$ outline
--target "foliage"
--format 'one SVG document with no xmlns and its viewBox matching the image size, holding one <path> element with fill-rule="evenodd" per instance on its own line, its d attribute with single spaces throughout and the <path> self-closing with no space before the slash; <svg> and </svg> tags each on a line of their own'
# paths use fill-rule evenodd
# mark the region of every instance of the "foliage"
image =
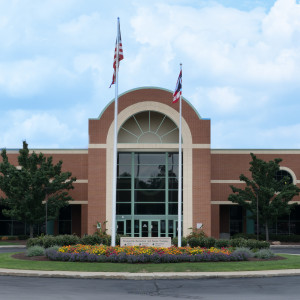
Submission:
<svg viewBox="0 0 300 300">
<path fill-rule="evenodd" d="M 252 152 L 251 154 L 250 171 L 253 179 L 250 179 L 243 174 L 240 175 L 240 180 L 246 183 L 246 187 L 243 189 L 232 186 L 231 187 L 233 194 L 229 195 L 228 200 L 240 205 L 252 213 L 252 218 L 255 220 L 258 213 L 259 218 L 259 223 L 265 225 L 266 231 L 266 239 L 269 240 L 268 231 L 268 227 L 281 215 L 289 214 L 295 204 L 290 205 L 289 203 L 293 198 L 294 196 L 299 195 L 300 189 L 292 183 L 289 183 L 289 178 L 285 177 L 280 180 L 276 180 L 276 175 L 280 168 L 279 164 L 283 159 L 277 158 L 268 162 L 257 158 Z"/>
<path fill-rule="evenodd" d="M 59 245 L 55 245 L 49 248 L 46 249 L 48 250 L 53 250 L 58 251 L 60 247 Z"/>
<path fill-rule="evenodd" d="M 96 234 L 92 235 L 87 235 L 81 238 L 81 243 L 85 245 L 92 245 L 103 244 L 103 238 L 98 235 L 99 234 Z"/>
<path fill-rule="evenodd" d="M 106 221 L 102 222 L 102 223 L 98 221 L 96 225 L 95 224 L 96 230 L 95 234 L 101 237 L 106 237 L 107 235 L 107 230 L 106 225 L 108 221 Z"/>
<path fill-rule="evenodd" d="M 246 253 L 247 254 L 249 258 L 254 257 L 254 253 L 249 249 L 251 248 L 243 247 L 237 247 L 234 251 L 234 253 L 238 254 L 237 253 L 241 254 L 242 252 L 242 254 Z"/>
<path fill-rule="evenodd" d="M 215 243 L 215 247 L 219 248 L 228 247 L 230 246 L 230 240 L 222 239 L 218 239 L 220 240 L 216 240 Z"/>
<path fill-rule="evenodd" d="M 222 261 L 234 261 L 247 260 L 248 258 L 246 253 L 241 254 L 239 253 L 235 254 L 227 249 L 220 249 L 212 248 L 208 249 L 197 247 L 199 248 L 183 247 L 178 248 L 176 247 L 165 248 L 149 247 L 141 247 L 137 246 L 125 247 L 97 246 L 77 245 L 75 246 L 66 246 L 61 248 L 57 251 L 47 249 L 46 252 L 47 257 L 52 260 L 71 261 L 105 262 L 124 263 L 166 263 L 189 262 L 199 262 Z"/>
<path fill-rule="evenodd" d="M 195 228 L 197 227 L 191 228 L 188 229 L 192 230 L 190 234 L 186 237 L 188 240 L 192 238 L 206 238 L 207 236 L 203 229 L 203 225 L 201 228 Z"/>
<path fill-rule="evenodd" d="M 38 154 L 35 153 L 29 154 L 28 144 L 24 140 L 23 145 L 23 149 L 19 150 L 18 162 L 19 166 L 18 168 L 10 163 L 5 149 L 1 151 L 2 161 L 0 164 L 0 188 L 4 193 L 6 197 L 0 197 L 0 203 L 5 207 L 1 212 L 6 216 L 22 222 L 26 222 L 30 227 L 30 236 L 33 237 L 33 225 L 45 222 L 45 202 L 47 202 L 47 210 L 48 220 L 53 220 L 57 218 L 61 208 L 68 205 L 68 201 L 72 200 L 67 191 L 74 188 L 72 184 L 76 179 L 72 177 L 70 172 L 62 172 L 62 160 L 54 165 L 52 157 L 45 157 L 42 153 Z"/>
<path fill-rule="evenodd" d="M 47 236 L 42 235 L 42 236 L 34 238 L 31 238 L 27 240 L 26 247 L 29 248 L 36 245 L 44 247 L 44 248 L 48 248 L 56 245 L 60 246 L 69 245 L 74 245 L 80 243 L 80 239 L 78 236 L 74 235 L 60 235 L 56 236 L 46 235 Z"/>
<path fill-rule="evenodd" d="M 29 248 L 28 248 L 26 252 L 26 256 L 30 257 L 35 256 L 43 256 L 45 253 L 45 249 L 43 247 L 39 246 L 34 246 Z"/>
<path fill-rule="evenodd" d="M 254 257 L 256 258 L 265 259 L 269 259 L 275 256 L 275 254 L 269 249 L 262 249 L 260 250 L 255 253 L 254 252 Z"/>
<path fill-rule="evenodd" d="M 187 238 L 183 237 L 182 236 L 181 242 L 181 246 L 183 247 L 187 246 Z M 175 237 L 173 238 L 172 239 L 172 245 L 177 246 L 178 246 L 178 239 L 179 238 Z"/>
<path fill-rule="evenodd" d="M 259 241 L 252 239 L 250 239 L 236 238 L 230 240 L 230 246 L 235 247 L 244 247 L 252 249 L 258 249 L 269 248 L 270 246 L 269 242 L 263 241 Z"/>
<path fill-rule="evenodd" d="M 192 237 L 188 239 L 188 244 L 192 247 L 204 247 L 208 248 L 213 247 L 215 246 L 216 240 L 212 237 Z"/>
<path fill-rule="evenodd" d="M 288 235 L 284 234 L 277 234 L 279 235 L 274 234 L 270 234 L 269 236 L 269 240 L 273 241 L 288 242 L 300 242 L 300 235 L 292 234 Z M 242 237 L 246 239 L 256 239 L 256 235 L 252 234 L 244 234 L 240 233 L 233 236 L 233 238 Z M 263 234 L 262 234 L 260 235 L 259 236 L 259 240 L 265 240 L 266 238 L 267 237 Z"/>
</svg>

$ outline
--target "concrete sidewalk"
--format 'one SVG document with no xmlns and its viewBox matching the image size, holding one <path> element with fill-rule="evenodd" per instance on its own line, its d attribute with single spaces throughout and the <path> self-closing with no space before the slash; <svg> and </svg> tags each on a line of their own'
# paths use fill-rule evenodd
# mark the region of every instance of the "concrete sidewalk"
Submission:
<svg viewBox="0 0 300 300">
<path fill-rule="evenodd" d="M 231 272 L 176 272 L 178 273 L 170 272 L 137 273 L 119 272 L 84 272 L 62 271 L 46 271 L 24 270 L 4 269 L 0 269 L 0 276 L 13 276 L 36 277 L 74 278 L 93 279 L 106 279 L 139 280 L 168 279 L 186 279 L 219 278 L 240 278 L 263 277 L 296 276 L 300 276 L 300 269 L 282 270 L 249 271 Z"/>
</svg>

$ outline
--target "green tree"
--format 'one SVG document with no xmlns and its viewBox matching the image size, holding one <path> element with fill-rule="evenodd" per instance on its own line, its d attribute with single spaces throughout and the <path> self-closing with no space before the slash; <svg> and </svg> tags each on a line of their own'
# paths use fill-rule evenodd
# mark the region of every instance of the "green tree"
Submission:
<svg viewBox="0 0 300 300">
<path fill-rule="evenodd" d="M 250 163 L 251 167 L 249 169 L 252 175 L 252 179 L 250 179 L 243 174 L 239 177 L 241 181 L 246 183 L 246 187 L 243 189 L 232 186 L 231 187 L 233 194 L 229 195 L 228 200 L 240 205 L 251 212 L 252 212 L 252 218 L 256 221 L 257 213 L 257 206 L 258 208 L 259 224 L 263 224 L 265 227 L 267 242 L 269 239 L 269 226 L 275 222 L 277 218 L 283 215 L 289 214 L 291 210 L 296 204 L 289 204 L 293 197 L 299 194 L 300 190 L 297 186 L 290 182 L 290 177 L 285 177 L 279 180 L 275 177 L 280 168 L 279 164 L 283 159 L 277 158 L 268 162 L 257 158 L 252 152 L 251 154 L 252 161 Z"/>
<path fill-rule="evenodd" d="M 0 188 L 5 195 L 0 198 L 0 203 L 5 207 L 1 212 L 6 216 L 27 223 L 30 227 L 30 236 L 33 237 L 33 225 L 45 223 L 46 209 L 46 199 L 47 201 L 47 220 L 53 220 L 57 218 L 61 208 L 67 206 L 69 200 L 73 200 L 67 191 L 74 188 L 72 183 L 77 179 L 72 177 L 70 172 L 62 172 L 62 160 L 53 165 L 53 157 L 46 157 L 41 153 L 37 154 L 34 152 L 30 155 L 28 145 L 24 140 L 23 145 L 23 149 L 19 150 L 18 162 L 19 168 L 10 163 L 7 156 L 6 150 L 1 150 L 2 161 L 0 164 Z"/>
</svg>

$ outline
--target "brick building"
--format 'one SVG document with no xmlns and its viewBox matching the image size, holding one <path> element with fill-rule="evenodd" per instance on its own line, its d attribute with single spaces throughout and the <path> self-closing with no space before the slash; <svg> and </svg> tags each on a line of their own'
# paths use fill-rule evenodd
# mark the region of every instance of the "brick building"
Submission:
<svg viewBox="0 0 300 300">
<path fill-rule="evenodd" d="M 119 96 L 118 130 L 117 203 L 116 211 L 117 233 L 135 236 L 177 236 L 178 162 L 178 141 L 179 103 L 172 104 L 172 92 L 158 88 L 139 88 L 125 93 Z M 242 232 L 254 233 L 255 223 L 246 217 L 247 212 L 227 200 L 231 190 L 229 185 L 244 186 L 238 179 L 241 173 L 249 176 L 250 151 L 266 161 L 279 157 L 283 159 L 281 166 L 282 171 L 289 175 L 295 184 L 300 184 L 300 150 L 228 150 L 210 149 L 210 120 L 201 118 L 197 112 L 187 100 L 183 98 L 182 109 L 183 200 L 183 235 L 187 235 L 192 228 L 202 225 L 206 233 L 215 237 Z M 62 211 L 58 220 L 47 225 L 51 233 L 76 233 L 80 235 L 94 233 L 98 222 L 107 222 L 108 233 L 111 227 L 111 218 L 113 153 L 114 101 L 103 110 L 98 119 L 89 119 L 89 148 L 83 150 L 63 149 L 49 150 L 39 149 L 34 151 L 53 156 L 54 161 L 62 160 L 64 170 L 70 171 L 77 179 L 74 190 L 70 192 L 74 200 L 69 207 Z M 275 223 L 271 231 L 281 233 L 300 233 L 300 212 L 297 207 L 290 215 L 284 217 Z M 27 233 L 26 224 L 7 219 L 0 212 L 0 235 L 18 235 Z M 17 164 L 18 150 L 7 150 L 10 162 Z M 44 229 L 36 228 L 37 232 Z M 300 201 L 298 196 L 294 201 Z"/>
</svg>

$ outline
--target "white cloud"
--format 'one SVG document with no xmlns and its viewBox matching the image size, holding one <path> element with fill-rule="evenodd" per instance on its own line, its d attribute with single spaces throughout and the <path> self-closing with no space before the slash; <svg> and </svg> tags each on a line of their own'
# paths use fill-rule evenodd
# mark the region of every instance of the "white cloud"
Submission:
<svg viewBox="0 0 300 300">
<path fill-rule="evenodd" d="M 0 89 L 12 97 L 20 97 L 22 98 L 38 94 L 42 90 L 51 83 L 53 83 L 53 79 L 57 80 L 62 77 L 63 77 L 65 81 L 72 77 L 72 74 L 58 65 L 56 61 L 42 57 L 37 58 L 10 62 L 4 62 L 0 63 Z"/>
<path fill-rule="evenodd" d="M 139 4 L 136 15 L 131 21 L 136 39 L 140 43 L 149 47 L 161 49 L 159 61 L 164 61 L 170 67 L 170 63 L 184 57 L 184 63 L 190 68 L 194 68 L 203 72 L 209 77 L 216 77 L 220 80 L 225 80 L 231 84 L 247 85 L 251 83 L 259 84 L 272 83 L 290 80 L 300 75 L 300 52 L 298 48 L 298 44 L 293 35 L 300 31 L 300 5 L 293 0 L 278 0 L 272 9 L 268 13 L 260 9 L 248 11 L 243 11 L 218 5 L 214 5 L 198 9 L 190 7 L 162 4 L 149 5 Z"/>
<path fill-rule="evenodd" d="M 63 121 L 58 118 L 57 114 L 52 113 L 18 110 L 9 112 L 1 119 L 0 123 L 3 130 L 0 139 L 0 148 L 6 147 L 13 148 L 17 148 L 21 147 L 22 141 L 25 140 L 29 143 L 30 148 L 58 148 L 63 144 L 73 147 L 79 146 L 75 141 L 83 143 L 83 137 L 87 140 L 87 132 L 80 132 L 80 130 L 76 124 L 76 117 L 80 117 L 80 113 L 69 117 L 74 119 L 73 126 L 70 126 L 70 122 L 63 120 Z"/>
</svg>

